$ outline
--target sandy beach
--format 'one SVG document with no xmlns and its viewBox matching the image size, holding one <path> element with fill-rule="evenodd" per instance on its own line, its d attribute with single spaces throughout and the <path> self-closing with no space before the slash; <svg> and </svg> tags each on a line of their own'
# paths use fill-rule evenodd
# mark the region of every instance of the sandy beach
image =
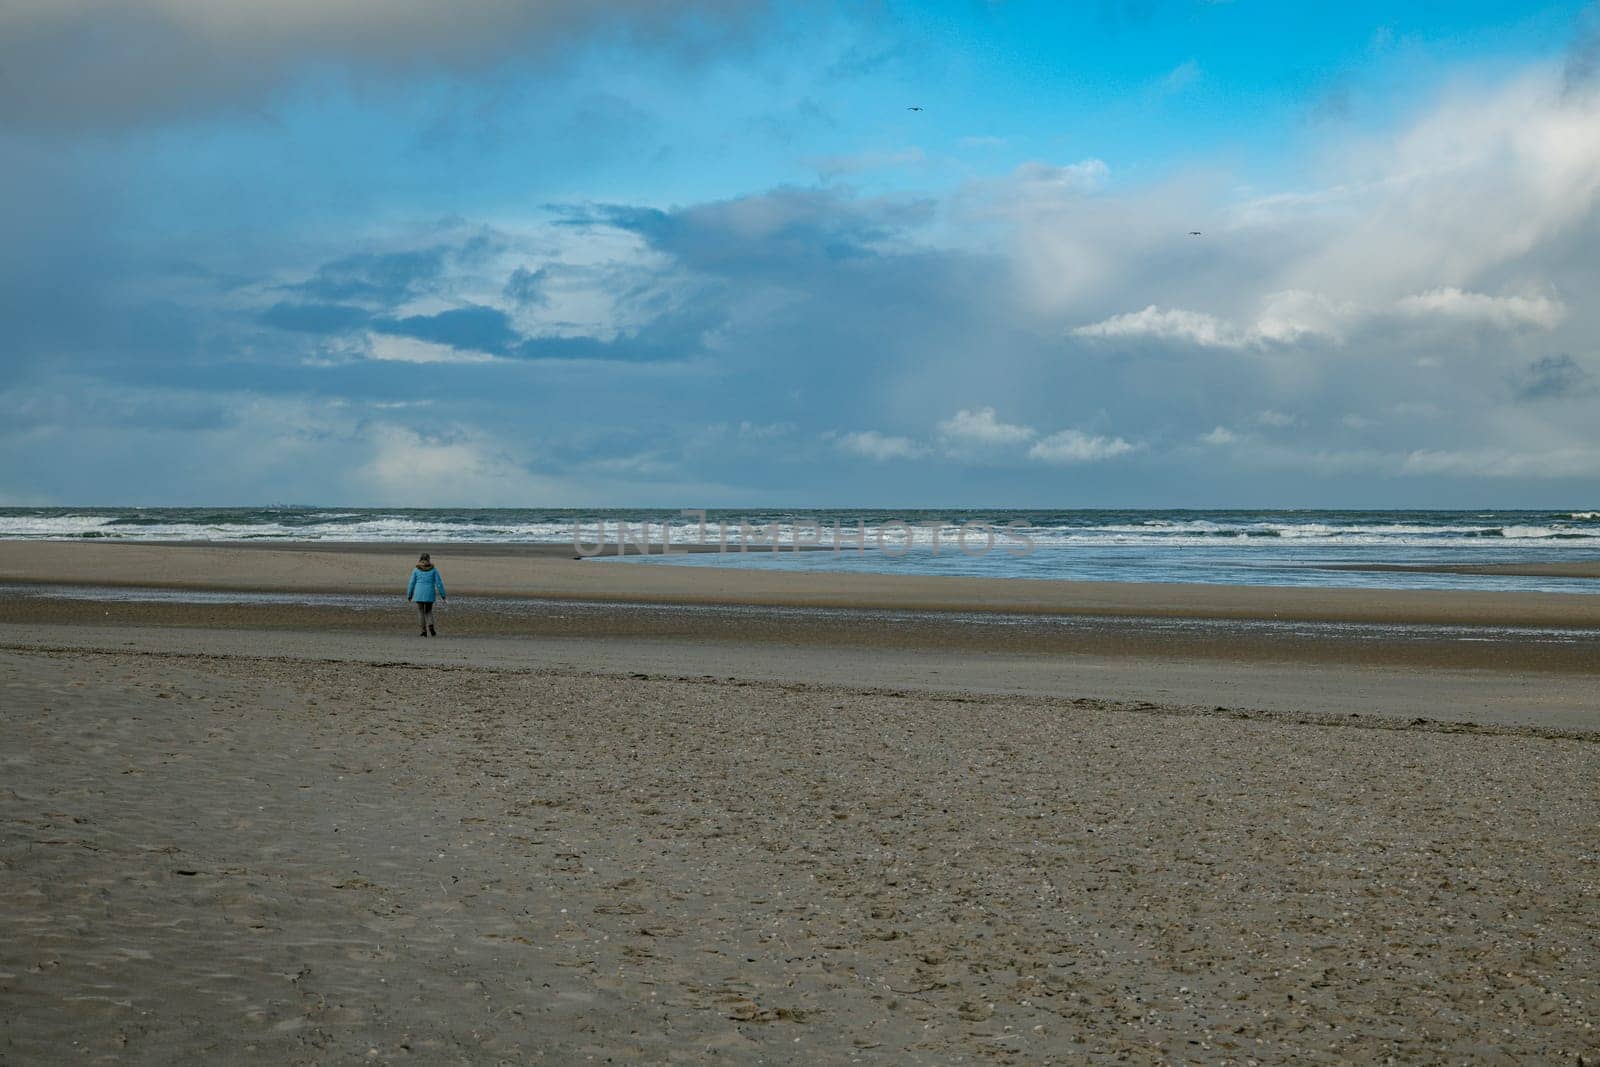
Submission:
<svg viewBox="0 0 1600 1067">
<path fill-rule="evenodd" d="M 10 609 L 1 629 L 0 1062 L 843 1062 L 1568 1063 L 1599 1055 L 1600 598 L 1578 595 L 1163 587 L 775 574 L 570 560 L 541 549 L 438 553 L 453 595 L 440 640 L 418 640 L 396 590 L 407 550 L 7 544 L 0 570 Z"/>
</svg>

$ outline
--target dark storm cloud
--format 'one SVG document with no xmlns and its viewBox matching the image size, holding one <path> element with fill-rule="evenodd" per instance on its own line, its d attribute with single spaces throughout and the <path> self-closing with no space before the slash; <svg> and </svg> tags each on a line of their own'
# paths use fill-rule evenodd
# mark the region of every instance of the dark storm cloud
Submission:
<svg viewBox="0 0 1600 1067">
<path fill-rule="evenodd" d="M 637 234 L 658 250 L 671 255 L 690 268 L 715 273 L 772 276 L 824 268 L 829 264 L 881 255 L 887 242 L 906 235 L 932 218 L 935 209 L 931 201 L 863 200 L 832 190 L 784 188 L 769 193 L 671 210 L 619 205 L 602 205 L 569 213 L 565 222 L 571 225 L 606 225 Z"/>
<path fill-rule="evenodd" d="M 267 309 L 259 318 L 263 324 L 282 330 L 324 335 L 347 332 L 363 325 L 371 318 L 371 313 L 360 307 L 337 304 L 303 304 L 280 302 Z"/>
<path fill-rule="evenodd" d="M 1570 355 L 1559 354 L 1534 359 L 1516 379 L 1515 389 L 1518 399 L 1526 401 L 1553 399 L 1590 393 L 1593 389 L 1592 376 Z"/>
<path fill-rule="evenodd" d="M 520 267 L 515 269 L 506 282 L 503 293 L 506 299 L 519 306 L 528 306 L 548 303 L 544 288 L 550 274 L 546 268 L 531 271 Z"/>
<path fill-rule="evenodd" d="M 377 332 L 408 337 L 465 350 L 479 351 L 497 355 L 508 355 L 522 339 L 511 325 L 509 317 L 503 310 L 480 305 L 449 310 L 431 315 L 419 315 L 396 319 L 375 319 L 371 326 Z"/>
<path fill-rule="evenodd" d="M 386 319 L 349 305 L 295 304 L 279 303 L 262 314 L 261 322 L 278 329 L 317 335 L 338 335 L 365 328 L 380 334 L 406 337 L 469 352 L 481 352 L 508 358 L 531 361 L 550 360 L 632 362 L 658 362 L 687 358 L 702 351 L 700 336 L 716 317 L 703 309 L 692 315 L 670 317 L 653 322 L 636 333 L 604 338 L 585 336 L 524 336 L 513 327 L 509 316 L 500 309 L 477 305 L 437 313 Z"/>
<path fill-rule="evenodd" d="M 448 248 L 443 245 L 400 252 L 354 254 L 324 265 L 308 281 L 287 287 L 289 291 L 320 301 L 331 302 L 359 300 L 389 304 L 398 303 L 414 293 L 422 285 L 437 278 L 444 266 Z"/>
<path fill-rule="evenodd" d="M 754 0 L 706 0 L 670 5 L 651 0 L 467 0 L 450 4 L 373 0 L 280 0 L 274 4 L 241 0 L 148 0 L 134 5 L 116 0 L 14 0 L 0 7 L 0 124 L 42 132 L 106 129 L 207 116 L 258 105 L 275 89 L 314 69 L 345 69 L 369 78 L 395 77 L 436 69 L 473 71 L 510 61 L 549 60 L 574 42 L 599 38 L 696 52 L 726 44 L 762 5 Z"/>
</svg>

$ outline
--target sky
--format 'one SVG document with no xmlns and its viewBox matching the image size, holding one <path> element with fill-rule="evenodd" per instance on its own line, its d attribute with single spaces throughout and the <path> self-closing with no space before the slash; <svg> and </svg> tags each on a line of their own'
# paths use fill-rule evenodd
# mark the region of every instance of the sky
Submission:
<svg viewBox="0 0 1600 1067">
<path fill-rule="evenodd" d="M 1286 4 L 1264 0 L 965 0 L 814 2 L 603 0 L 9 0 L 0 14 L 0 504 L 771 507 L 1600 507 L 1600 69 L 1600 4 L 1477 2 Z"/>
</svg>

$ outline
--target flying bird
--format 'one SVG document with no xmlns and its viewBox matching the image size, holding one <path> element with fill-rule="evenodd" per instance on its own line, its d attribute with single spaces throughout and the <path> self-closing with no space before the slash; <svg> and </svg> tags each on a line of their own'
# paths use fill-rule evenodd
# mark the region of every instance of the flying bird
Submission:
<svg viewBox="0 0 1600 1067">
<path fill-rule="evenodd" d="M 919 112 L 925 109 L 920 106 L 908 106 L 907 110 Z"/>
<path fill-rule="evenodd" d="M 1202 231 L 1189 231 L 1188 234 L 1189 236 L 1194 237 L 1202 236 Z"/>
</svg>

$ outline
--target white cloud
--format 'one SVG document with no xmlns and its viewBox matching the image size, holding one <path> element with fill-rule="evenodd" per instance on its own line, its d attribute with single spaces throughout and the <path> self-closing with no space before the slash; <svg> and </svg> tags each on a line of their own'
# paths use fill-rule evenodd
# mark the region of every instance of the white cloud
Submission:
<svg viewBox="0 0 1600 1067">
<path fill-rule="evenodd" d="M 534 475 L 507 452 L 479 434 L 460 432 L 444 437 L 428 436 L 406 428 L 381 423 L 365 432 L 371 452 L 369 460 L 354 473 L 362 497 L 401 506 L 433 506 L 519 500 L 530 506 L 564 497 L 570 490 L 553 480 Z"/>
<path fill-rule="evenodd" d="M 844 452 L 881 462 L 889 460 L 918 458 L 926 453 L 925 447 L 906 437 L 886 435 L 874 430 L 866 430 L 843 434 L 837 440 L 837 447 Z"/>
<path fill-rule="evenodd" d="M 1099 159 L 1091 158 L 1067 165 L 1054 165 L 1036 161 L 1025 162 L 1015 169 L 1012 179 L 1018 189 L 1031 195 L 1080 195 L 1096 191 L 1104 185 L 1109 175 L 1107 163 Z"/>
<path fill-rule="evenodd" d="M 1291 148 L 1290 170 L 1314 175 L 1309 192 L 1242 194 L 1219 169 L 1176 174 L 1159 183 L 1111 182 L 1098 159 L 1062 167 L 1035 163 L 965 186 L 946 204 L 926 198 L 926 222 L 906 224 L 908 198 L 787 190 L 662 211 L 649 201 L 552 223 L 533 213 L 419 229 L 396 223 L 395 250 L 464 242 L 463 231 L 483 229 L 487 251 L 446 256 L 442 276 L 402 303 L 367 309 L 391 319 L 470 306 L 501 308 L 521 336 L 629 340 L 662 332 L 654 351 L 701 352 L 689 371 L 646 360 L 601 368 L 515 359 L 461 378 L 449 412 L 491 429 L 496 439 L 577 440 L 587 418 L 611 441 L 670 419 L 726 427 L 715 462 L 661 445 L 663 459 L 761 488 L 769 471 L 734 466 L 732 453 L 770 458 L 762 424 L 734 431 L 729 412 L 795 419 L 796 448 L 826 425 L 923 426 L 908 438 L 867 430 L 821 441 L 831 460 L 805 473 L 811 499 L 872 483 L 936 488 L 982 495 L 983 472 L 843 463 L 844 454 L 886 461 L 931 456 L 958 444 L 1006 461 L 1088 463 L 1141 450 L 1144 460 L 1102 471 L 1110 483 L 1128 470 L 1130 497 L 1257 487 L 1249 478 L 1269 465 L 1282 475 L 1270 488 L 1315 494 L 1314 474 L 1370 474 L 1372 492 L 1442 502 L 1396 474 L 1449 479 L 1562 476 L 1600 485 L 1584 450 L 1595 441 L 1593 405 L 1575 391 L 1531 405 L 1529 369 L 1562 356 L 1589 367 L 1600 350 L 1600 308 L 1580 296 L 1600 286 L 1596 185 L 1600 171 L 1600 100 L 1590 93 L 1563 94 L 1548 69 L 1508 83 L 1462 82 L 1393 131 L 1331 140 L 1321 125 L 1309 155 Z M 490 361 L 491 356 L 390 336 L 354 347 L 246 323 L 230 337 L 245 354 L 341 363 L 341 381 L 366 376 L 382 396 L 395 362 L 452 364 Z M 774 390 L 771 369 L 790 357 L 819 360 L 818 380 L 871 360 L 866 407 L 829 411 L 822 393 Z M 205 484 L 269 499 L 294 482 L 274 469 L 253 481 Z M 537 299 L 508 304 L 507 278 L 519 268 L 538 275 Z M 304 220 L 286 216 L 280 257 L 303 256 Z M 583 469 L 596 450 L 587 438 L 564 451 L 557 470 Z M 226 328 L 226 310 L 194 299 L 196 326 Z M 253 315 L 280 301 L 283 276 L 261 280 Z M 341 472 L 362 466 L 364 451 L 316 453 Z M 252 254 L 196 246 L 195 256 L 224 267 Z M 1068 430 L 1039 439 L 1051 425 L 1116 426 L 1123 438 Z M 1272 431 L 1260 412 L 1296 412 L 1295 432 Z M 327 243 L 348 242 L 368 218 L 328 230 Z M 1088 341 L 1141 338 L 1163 345 L 1116 344 L 1091 357 Z M 1207 478 L 1190 480 L 1168 460 L 1207 464 Z M 973 403 L 1001 398 L 1015 424 Z M 584 475 L 580 488 L 594 498 L 602 480 Z M 429 453 L 461 442 L 419 440 Z M 459 451 L 440 453 L 453 465 L 472 459 Z"/>
<path fill-rule="evenodd" d="M 495 362 L 498 358 L 488 353 L 459 349 L 449 346 L 407 337 L 382 334 L 372 334 L 369 339 L 367 356 L 373 360 L 423 364 L 465 364 Z"/>
<path fill-rule="evenodd" d="M 1077 327 L 1070 332 L 1077 336 L 1100 338 L 1136 338 L 1143 337 L 1192 343 L 1205 347 L 1237 347 L 1246 342 L 1245 335 L 1210 314 L 1180 309 L 1164 309 L 1152 304 L 1139 311 L 1119 314 L 1099 322 Z"/>
<path fill-rule="evenodd" d="M 1091 435 L 1075 429 L 1067 429 L 1053 434 L 1034 443 L 1028 453 L 1030 458 L 1048 463 L 1062 465 L 1087 464 L 1117 457 L 1134 451 L 1141 447 L 1118 437 Z"/>
<path fill-rule="evenodd" d="M 1416 316 L 1434 316 L 1471 322 L 1478 322 L 1504 329 L 1525 326 L 1548 330 L 1560 324 L 1566 313 L 1565 305 L 1558 299 L 1540 296 L 1492 296 L 1451 287 L 1442 287 L 1401 298 L 1396 307 L 1404 314 Z"/>
<path fill-rule="evenodd" d="M 1102 338 L 1148 338 L 1189 343 L 1206 347 L 1239 349 L 1270 344 L 1290 345 L 1309 340 L 1344 341 L 1351 330 L 1386 318 L 1390 312 L 1411 320 L 1432 319 L 1504 329 L 1524 326 L 1550 330 L 1562 321 L 1566 309 L 1558 299 L 1536 296 L 1493 296 L 1444 287 L 1405 296 L 1388 305 L 1365 305 L 1298 288 L 1267 293 L 1253 322 L 1240 326 L 1208 312 L 1150 305 L 1139 311 L 1123 313 L 1071 330 L 1075 336 Z M 1394 329 L 1399 325 L 1389 321 L 1384 324 Z"/>
<path fill-rule="evenodd" d="M 1061 324 L 1068 339 L 1064 363 L 1093 340 L 1114 349 L 1117 360 L 1075 360 L 1099 395 L 1123 399 L 1115 425 L 1153 434 L 1123 412 L 1180 409 L 1188 395 L 1200 401 L 1187 433 L 1197 449 L 1228 443 L 1229 465 L 1248 470 L 1273 424 L 1236 413 L 1263 410 L 1295 413 L 1292 447 L 1273 448 L 1274 470 L 1446 478 L 1600 479 L 1600 464 L 1584 465 L 1594 437 L 1592 404 L 1545 404 L 1522 420 L 1506 413 L 1527 405 L 1527 368 L 1565 356 L 1581 363 L 1600 350 L 1600 307 L 1576 296 L 1600 286 L 1600 266 L 1591 253 L 1600 237 L 1600 86 L 1566 89 L 1556 64 L 1547 62 L 1502 82 L 1458 82 L 1388 132 L 1323 127 L 1317 154 L 1302 161 L 1316 179 L 1308 191 L 1223 192 L 1193 176 L 1146 188 L 1127 187 L 1084 202 L 1017 218 L 1017 290 L 1041 320 Z M 1239 353 L 1251 368 L 1218 393 L 1212 352 Z M 1351 453 L 1348 444 L 1373 436 L 1372 449 Z"/>
<path fill-rule="evenodd" d="M 1018 444 L 1028 441 L 1035 436 L 1035 430 L 1029 426 L 1005 423 L 999 420 L 994 407 L 983 407 L 972 410 L 961 409 L 950 418 L 939 423 L 938 429 L 941 436 L 951 443 L 987 446 L 1000 446 Z"/>
<path fill-rule="evenodd" d="M 1310 338 L 1337 338 L 1365 313 L 1357 306 L 1304 290 L 1284 290 L 1266 294 L 1259 314 L 1250 325 L 1240 326 L 1207 312 L 1150 305 L 1139 311 L 1119 314 L 1099 322 L 1074 328 L 1073 335 L 1098 338 L 1141 337 L 1195 344 L 1203 347 L 1239 349 L 1270 344 L 1288 345 Z"/>
<path fill-rule="evenodd" d="M 1340 161 L 1345 177 L 1329 184 L 1347 191 L 1311 253 L 1298 258 L 1284 275 L 1285 284 L 1367 303 L 1388 304 L 1408 294 L 1450 287 L 1465 288 L 1477 278 L 1555 238 L 1593 211 L 1600 188 L 1600 107 L 1594 94 L 1566 94 L 1558 72 L 1544 67 L 1507 84 L 1451 93 L 1442 104 L 1398 133 L 1349 143 Z"/>
<path fill-rule="evenodd" d="M 1251 343 L 1292 344 L 1307 338 L 1324 338 L 1341 339 L 1345 331 L 1365 315 L 1364 309 L 1354 303 L 1333 298 L 1323 294 L 1300 289 L 1287 289 L 1267 294 L 1255 323 L 1245 334 Z"/>
<path fill-rule="evenodd" d="M 1557 479 L 1590 476 L 1600 467 L 1600 449 L 1583 445 L 1538 451 L 1523 451 L 1501 448 L 1488 448 L 1457 450 L 1441 449 L 1417 449 L 1406 456 L 1400 466 L 1400 474 L 1412 476 L 1448 476 L 1478 478 Z"/>
</svg>

